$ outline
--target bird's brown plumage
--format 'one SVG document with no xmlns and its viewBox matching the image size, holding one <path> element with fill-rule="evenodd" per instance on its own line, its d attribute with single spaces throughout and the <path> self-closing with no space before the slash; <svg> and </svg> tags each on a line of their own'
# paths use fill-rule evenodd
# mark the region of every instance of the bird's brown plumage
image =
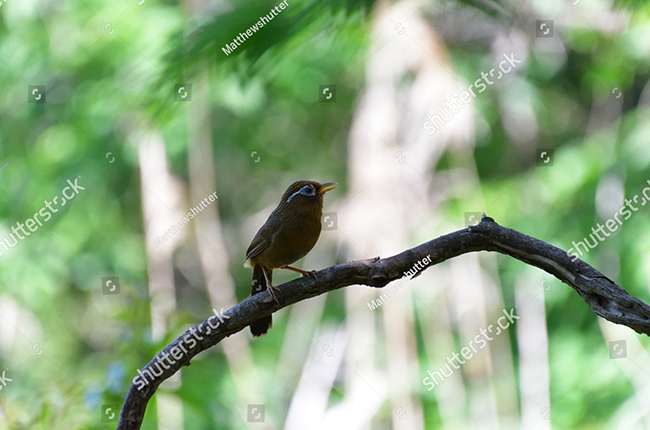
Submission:
<svg viewBox="0 0 650 430">
<path fill-rule="evenodd" d="M 268 287 L 272 295 L 275 288 L 271 284 L 272 270 L 276 268 L 288 268 L 306 274 L 307 272 L 287 266 L 304 257 L 315 246 L 320 234 L 324 193 L 336 187 L 336 183 L 328 183 L 322 184 L 312 181 L 297 181 L 289 186 L 283 195 L 279 204 L 256 234 L 249 247 L 246 254 L 247 261 L 253 269 L 252 295 L 262 292 Z M 251 331 L 254 336 L 265 334 L 272 324 L 271 315 L 258 320 L 251 325 Z"/>
</svg>

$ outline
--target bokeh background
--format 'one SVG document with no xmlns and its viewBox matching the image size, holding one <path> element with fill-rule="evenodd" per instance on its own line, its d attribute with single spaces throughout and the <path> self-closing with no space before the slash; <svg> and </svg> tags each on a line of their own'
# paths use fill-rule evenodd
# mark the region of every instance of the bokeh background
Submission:
<svg viewBox="0 0 650 430">
<path fill-rule="evenodd" d="M 242 266 L 247 245 L 290 183 L 299 179 L 339 182 L 339 188 L 325 196 L 327 226 L 314 250 L 297 266 L 315 270 L 348 260 L 392 255 L 465 226 L 473 213 L 485 212 L 499 223 L 568 250 L 647 186 L 650 179 L 650 7 L 641 1 L 614 3 L 607 0 L 431 1 L 288 0 L 288 7 L 228 56 L 220 49 L 279 4 L 271 1 L 137 0 L 3 0 L 0 4 L 0 166 L 0 208 L 0 240 L 63 191 L 69 178 L 85 188 L 38 229 L 0 256 L 0 429 L 105 429 L 117 426 L 109 411 L 118 411 L 135 372 L 181 332 L 249 297 L 251 271 Z M 275 314 L 272 331 L 257 340 L 244 330 L 203 353 L 159 389 L 148 408 L 142 429 L 650 429 L 650 358 L 647 338 L 598 318 L 572 289 L 540 270 L 499 254 L 473 253 L 431 268 L 374 311 L 366 305 L 383 291 L 357 285 L 298 303 Z M 650 302 L 650 208 L 645 206 L 582 258 L 638 298 Z M 422 381 L 507 310 L 515 307 L 520 319 L 430 392 Z M 431 136 L 423 127 L 426 119 L 513 52 L 521 64 L 490 86 Z M 213 192 L 219 197 L 165 244 L 155 248 L 152 241 Z M 105 294 L 104 277 L 118 277 L 120 294 Z M 264 407 L 263 422 L 251 421 L 250 406 Z M 276 284 L 295 278 L 294 272 L 274 271 Z"/>
</svg>

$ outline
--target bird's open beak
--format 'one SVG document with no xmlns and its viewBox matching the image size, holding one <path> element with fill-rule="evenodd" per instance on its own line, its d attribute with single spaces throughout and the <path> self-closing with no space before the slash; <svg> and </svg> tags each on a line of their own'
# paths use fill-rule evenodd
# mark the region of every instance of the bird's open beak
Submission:
<svg viewBox="0 0 650 430">
<path fill-rule="evenodd" d="M 338 185 L 337 183 L 333 182 L 330 182 L 322 184 L 318 192 L 319 195 L 321 195 L 336 188 Z"/>
</svg>

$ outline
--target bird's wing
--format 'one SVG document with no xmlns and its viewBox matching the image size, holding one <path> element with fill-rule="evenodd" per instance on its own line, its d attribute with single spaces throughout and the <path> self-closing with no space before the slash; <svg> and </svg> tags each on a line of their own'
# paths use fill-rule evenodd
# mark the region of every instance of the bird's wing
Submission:
<svg viewBox="0 0 650 430">
<path fill-rule="evenodd" d="M 266 222 L 257 232 L 247 250 L 246 255 L 246 263 L 248 259 L 256 257 L 270 246 L 271 246 L 279 229 L 279 222 L 282 217 L 278 215 L 279 205 L 269 216 Z"/>
<path fill-rule="evenodd" d="M 278 229 L 273 225 L 273 223 L 268 220 L 259 230 L 256 234 L 248 248 L 246 254 L 246 260 L 257 256 L 271 245 L 273 241 L 274 231 Z"/>
<path fill-rule="evenodd" d="M 260 234 L 260 236 L 256 236 L 250 245 L 248 249 L 246 254 L 246 258 L 249 259 L 254 257 L 258 255 L 263 251 L 270 246 L 271 242 L 270 238 L 262 238 Z"/>
</svg>

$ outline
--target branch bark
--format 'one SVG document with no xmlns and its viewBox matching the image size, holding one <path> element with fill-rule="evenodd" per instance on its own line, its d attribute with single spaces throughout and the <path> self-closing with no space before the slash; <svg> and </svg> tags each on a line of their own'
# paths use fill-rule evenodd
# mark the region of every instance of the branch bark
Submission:
<svg viewBox="0 0 650 430">
<path fill-rule="evenodd" d="M 334 290 L 353 285 L 365 285 L 380 288 L 402 277 L 404 272 L 410 271 L 415 263 L 428 256 L 432 261 L 414 276 L 417 276 L 429 267 L 465 253 L 480 251 L 491 251 L 505 254 L 550 273 L 573 288 L 583 298 L 596 314 L 612 322 L 630 327 L 638 333 L 650 335 L 650 306 L 629 294 L 600 272 L 581 260 L 573 258 L 563 250 L 544 242 L 511 229 L 500 226 L 493 219 L 483 215 L 481 222 L 477 225 L 448 234 L 388 258 L 354 261 L 330 267 L 317 272 L 317 278 L 304 277 L 282 284 L 276 296 L 279 302 L 275 302 L 267 292 L 257 294 L 217 316 L 212 317 L 184 333 L 157 355 L 142 369 L 142 373 L 150 372 L 155 367 L 161 375 L 154 377 L 144 386 L 132 384 L 127 394 L 121 412 L 117 430 L 136 430 L 140 428 L 148 402 L 160 384 L 183 366 L 188 365 L 194 356 L 218 343 L 224 338 L 240 331 L 259 318 L 273 313 L 291 304 Z M 179 350 L 188 351 L 176 360 Z"/>
</svg>

